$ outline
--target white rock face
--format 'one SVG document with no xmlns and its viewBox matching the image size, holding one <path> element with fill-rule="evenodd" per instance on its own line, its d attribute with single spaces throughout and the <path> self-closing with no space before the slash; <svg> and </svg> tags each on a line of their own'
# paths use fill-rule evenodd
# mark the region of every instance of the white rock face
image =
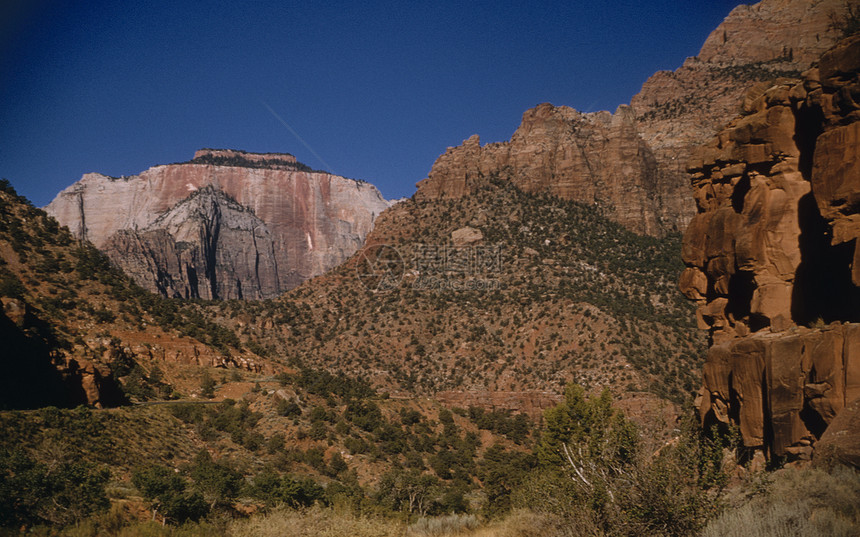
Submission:
<svg viewBox="0 0 860 537">
<path fill-rule="evenodd" d="M 58 194 L 45 210 L 79 237 L 88 239 L 133 276 L 143 287 L 171 296 L 211 298 L 268 298 L 276 295 L 343 262 L 360 247 L 378 215 L 390 205 L 373 185 L 321 172 L 308 171 L 288 161 L 289 154 L 268 162 L 273 154 L 260 155 L 237 152 L 224 156 L 224 151 L 198 151 L 193 162 L 155 166 L 136 176 L 117 178 L 91 173 Z"/>
</svg>

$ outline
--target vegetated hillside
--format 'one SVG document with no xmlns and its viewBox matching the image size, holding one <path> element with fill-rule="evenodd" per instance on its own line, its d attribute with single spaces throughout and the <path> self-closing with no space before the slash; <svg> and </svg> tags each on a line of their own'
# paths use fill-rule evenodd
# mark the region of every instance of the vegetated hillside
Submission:
<svg viewBox="0 0 860 537">
<path fill-rule="evenodd" d="M 0 187 L 0 330 L 4 347 L 0 351 L 4 373 L 0 382 L 0 408 L 32 408 L 46 405 L 71 406 L 82 404 L 114 406 L 132 399 L 176 396 L 199 387 L 200 365 L 239 366 L 248 369 L 262 369 L 250 352 L 243 350 L 237 337 L 230 330 L 203 317 L 196 304 L 167 300 L 142 290 L 111 265 L 108 259 L 87 243 L 74 240 L 68 230 L 17 194 L 5 179 Z"/>
<path fill-rule="evenodd" d="M 571 380 L 593 388 L 607 386 L 617 393 L 648 390 L 679 401 L 697 387 L 704 340 L 694 328 L 692 310 L 677 291 L 677 276 L 683 268 L 679 260 L 679 236 L 660 239 L 638 236 L 605 218 L 598 209 L 550 196 L 521 192 L 507 177 L 486 176 L 475 194 L 457 200 L 403 201 L 380 216 L 365 248 L 343 265 L 272 302 L 245 303 L 234 301 L 220 304 L 219 322 L 232 322 L 258 352 L 293 363 L 340 370 L 400 394 L 448 391 L 556 391 Z M 372 289 L 366 285 L 367 259 L 379 251 L 380 243 L 395 249 L 404 263 L 395 271 L 392 289 Z M 465 269 L 460 262 L 469 255 L 473 264 Z"/>
<path fill-rule="evenodd" d="M 457 512 L 487 505 L 483 489 L 484 459 L 526 461 L 524 468 L 504 468 L 521 473 L 533 462 L 528 450 L 535 439 L 534 420 L 524 414 L 468 408 L 450 410 L 430 399 L 394 400 L 362 381 L 305 367 L 277 373 L 247 359 L 250 355 L 231 331 L 210 320 L 207 304 L 168 300 L 139 289 L 113 267 L 92 246 L 74 241 L 68 232 L 22 198 L 4 180 L 0 197 L 0 247 L 2 254 L 3 407 L 37 410 L 0 410 L 0 529 L 46 523 L 61 527 L 106 509 L 109 499 L 133 519 L 136 511 L 151 508 L 172 523 L 195 518 L 216 507 L 230 513 L 238 496 L 253 506 L 344 502 L 356 506 L 368 501 L 382 509 L 420 513 Z M 149 496 L 151 483 L 179 471 L 179 481 L 170 480 L 171 496 Z M 100 410 L 85 406 L 67 410 L 50 407 L 84 404 L 121 407 Z M 149 399 L 168 399 L 147 404 L 128 405 Z"/>
<path fill-rule="evenodd" d="M 256 380 L 253 376 L 236 371 L 213 374 L 212 404 L 181 402 L 101 410 L 44 408 L 33 412 L 0 412 L 0 428 L 8 432 L 0 442 L 0 455 L 19 454 L 46 466 L 70 460 L 83 460 L 109 471 L 108 488 L 118 500 L 146 493 L 129 482 L 136 473 L 158 467 L 176 469 L 199 485 L 202 479 L 193 472 L 204 452 L 234 483 L 231 489 L 211 494 L 227 504 L 242 497 L 246 503 L 308 505 L 317 500 L 360 504 L 367 497 L 394 510 L 420 511 L 418 506 L 401 505 L 400 487 L 420 487 L 421 513 L 467 510 L 470 500 L 477 509 L 487 501 L 481 490 L 482 462 L 486 456 L 524 457 L 536 437 L 533 424 L 525 415 L 467 409 L 448 410 L 431 400 L 395 401 L 377 393 L 364 382 L 322 372 L 308 370 Z M 298 484 L 292 491 L 278 489 L 278 481 Z M 180 515 L 163 513 L 176 523 Z"/>
<path fill-rule="evenodd" d="M 0 536 L 19 529 L 98 535 L 138 535 L 121 530 L 130 527 L 149 535 L 173 535 L 172 525 L 190 522 L 183 529 L 193 535 L 236 535 L 235 528 L 263 523 L 285 507 L 328 506 L 349 517 L 376 515 L 389 527 L 408 521 L 422 523 L 419 517 L 448 515 L 451 522 L 467 522 L 470 530 L 482 523 L 506 517 L 513 507 L 527 510 L 528 519 L 557 533 L 577 522 L 612 535 L 681 535 L 701 525 L 714 508 L 713 494 L 725 480 L 719 469 L 724 441 L 704 439 L 689 426 L 681 439 L 652 456 L 661 441 L 649 430 L 640 430 L 613 408 L 608 391 L 589 399 L 581 387 L 569 386 L 562 403 L 545 413 L 545 427 L 539 432 L 525 416 L 473 408 L 448 410 L 432 400 L 395 400 L 372 390 L 366 382 L 308 369 L 274 379 L 237 379 L 238 369 L 216 389 L 210 384 L 207 391 L 219 397 L 240 389 L 242 400 L 225 399 L 213 405 L 183 402 L 100 410 L 88 408 L 0 412 L 0 427 L 9 432 L 0 441 Z M 265 534 L 292 534 L 292 528 L 280 524 Z M 565 461 L 565 453 L 579 464 L 580 480 Z M 656 502 L 652 508 L 640 509 L 645 495 Z M 668 471 L 674 472 L 671 485 L 662 480 Z M 327 534 L 351 534 L 331 527 Z M 577 454 L 569 453 L 567 445 L 577 446 Z"/>
</svg>

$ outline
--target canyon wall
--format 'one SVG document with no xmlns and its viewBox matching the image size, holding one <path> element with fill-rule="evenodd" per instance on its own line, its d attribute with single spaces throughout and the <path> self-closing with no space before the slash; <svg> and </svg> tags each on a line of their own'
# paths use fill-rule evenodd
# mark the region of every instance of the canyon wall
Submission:
<svg viewBox="0 0 860 537">
<path fill-rule="evenodd" d="M 215 299 L 257 299 L 273 297 L 341 263 L 360 247 L 376 216 L 390 205 L 371 184 L 308 169 L 288 154 L 255 154 L 232 150 L 200 150 L 191 162 L 156 166 L 136 176 L 115 178 L 91 172 L 60 194 L 44 209 L 79 237 L 91 241 L 143 287 L 173 297 Z"/>
<path fill-rule="evenodd" d="M 697 317 L 700 327 L 710 331 L 712 343 L 704 369 L 704 388 L 700 408 L 703 421 L 738 424 L 745 447 L 758 456 L 809 459 L 817 441 L 842 410 L 860 397 L 860 166 L 860 40 L 860 35 L 843 41 L 823 55 L 818 64 L 799 79 L 783 79 L 751 88 L 743 102 L 743 113 L 697 153 L 689 165 L 698 213 L 687 228 L 682 249 L 686 268 L 679 283 L 683 293 L 698 304 Z"/>
<path fill-rule="evenodd" d="M 845 5 L 839 0 L 765 0 L 752 6 L 737 6 L 706 41 L 697 57 L 687 59 L 677 71 L 661 71 L 649 78 L 628 106 L 622 105 L 614 112 L 581 113 L 569 108 L 542 104 L 524 113 L 522 123 L 509 141 L 481 146 L 476 135 L 438 157 L 426 179 L 418 183 L 418 198 L 458 198 L 470 193 L 481 176 L 497 173 L 510 177 L 518 187 L 531 192 L 544 191 L 584 203 L 602 205 L 610 217 L 636 233 L 656 235 L 683 230 L 697 211 L 689 192 L 684 166 L 695 149 L 735 116 L 746 89 L 758 82 L 781 76 L 799 74 L 836 42 L 838 32 L 831 28 L 831 15 L 843 12 Z"/>
<path fill-rule="evenodd" d="M 473 191 L 479 178 L 496 172 L 507 171 L 518 187 L 529 192 L 547 191 L 565 198 L 594 203 L 610 208 L 614 219 L 639 233 L 658 234 L 661 228 L 657 218 L 654 180 L 656 171 L 656 162 L 646 143 L 639 137 L 634 116 L 630 107 L 622 106 L 613 114 L 606 112 L 584 114 L 568 107 L 555 107 L 546 103 L 525 112 L 521 124 L 509 142 L 489 144 L 482 147 L 477 136 L 473 136 L 458 147 L 449 149 L 437 159 L 427 178 L 419 183 L 416 196 L 420 199 L 445 198 L 459 198 Z"/>
</svg>

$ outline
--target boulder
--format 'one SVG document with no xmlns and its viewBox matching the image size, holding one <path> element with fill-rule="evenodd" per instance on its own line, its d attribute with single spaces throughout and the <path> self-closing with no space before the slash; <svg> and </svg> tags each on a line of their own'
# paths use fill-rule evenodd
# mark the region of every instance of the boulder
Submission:
<svg viewBox="0 0 860 537">
<path fill-rule="evenodd" d="M 452 242 L 454 246 L 468 246 L 480 243 L 483 239 L 483 233 L 478 229 L 467 226 L 466 227 L 460 228 L 452 232 L 451 235 Z"/>
<path fill-rule="evenodd" d="M 827 464 L 835 462 L 860 469 L 860 398 L 853 401 L 840 411 L 835 417 L 816 445 L 814 458 L 817 464 Z"/>
</svg>

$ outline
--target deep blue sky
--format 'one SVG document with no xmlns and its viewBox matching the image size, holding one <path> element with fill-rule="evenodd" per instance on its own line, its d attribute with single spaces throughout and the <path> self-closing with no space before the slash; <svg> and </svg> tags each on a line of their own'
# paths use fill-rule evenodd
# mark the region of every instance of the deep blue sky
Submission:
<svg viewBox="0 0 860 537">
<path fill-rule="evenodd" d="M 409 196 L 440 153 L 476 132 L 484 143 L 510 139 L 525 110 L 544 101 L 585 111 L 612 110 L 629 99 L 655 70 L 678 68 L 685 58 L 696 54 L 709 33 L 739 1 L 730 1 L 504 2 L 225 2 L 130 2 L 7 0 L 0 5 L 0 173 L 39 207 L 86 172 L 95 171 L 115 176 L 135 174 L 157 164 L 189 160 L 198 147 L 223 147 L 265 152 L 291 152 L 307 165 L 375 183 L 387 198 Z M 267 105 L 289 124 L 310 150 L 273 116 Z"/>
</svg>

